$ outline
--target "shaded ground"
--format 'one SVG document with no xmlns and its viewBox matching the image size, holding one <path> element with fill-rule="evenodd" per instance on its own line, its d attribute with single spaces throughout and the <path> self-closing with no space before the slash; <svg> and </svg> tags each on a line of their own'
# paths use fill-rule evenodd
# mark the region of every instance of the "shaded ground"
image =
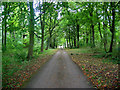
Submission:
<svg viewBox="0 0 120 90">
<path fill-rule="evenodd" d="M 11 55 L 12 56 L 16 54 L 10 53 L 10 55 L 8 54 L 8 56 L 10 58 L 4 59 L 3 60 L 3 66 L 2 64 L 3 68 L 1 68 L 5 71 L 2 72 L 2 87 L 5 88 L 19 88 L 23 86 L 25 86 L 23 85 L 27 82 L 25 81 L 29 81 L 30 78 L 41 68 L 42 68 L 43 65 L 57 52 L 57 49 L 49 49 L 51 50 L 44 51 L 44 52 L 40 54 L 36 57 L 28 61 L 27 60 L 18 62 L 19 61 L 15 61 L 16 57 L 14 60 L 14 56 L 12 59 Z M 5 61 L 7 60 L 11 62 L 10 63 L 6 65 Z M 5 56 L 7 55 L 7 54 L 4 54 L 6 55 L 2 55 Z"/>
<path fill-rule="evenodd" d="M 70 49 L 66 51 L 70 54 L 68 55 L 71 55 L 72 59 L 80 68 L 84 73 L 84 75 L 86 75 L 89 81 L 90 79 L 91 83 L 92 81 L 93 87 L 100 88 L 106 88 L 104 87 L 111 88 L 118 88 L 120 84 L 118 82 L 118 64 L 115 64 L 104 58 L 96 58 L 92 56 L 96 56 L 96 53 L 93 53 L 86 49 L 86 53 L 84 49 L 83 50 L 81 49 Z M 98 54 L 97 54 L 98 56 L 100 55 Z"/>
<path fill-rule="evenodd" d="M 53 57 L 50 61 L 46 63 L 34 77 L 32 77 L 28 84 L 24 87 L 26 88 L 91 88 L 92 86 L 86 79 L 86 78 L 80 70 L 78 66 L 75 64 L 64 50 L 59 50 Z"/>
</svg>

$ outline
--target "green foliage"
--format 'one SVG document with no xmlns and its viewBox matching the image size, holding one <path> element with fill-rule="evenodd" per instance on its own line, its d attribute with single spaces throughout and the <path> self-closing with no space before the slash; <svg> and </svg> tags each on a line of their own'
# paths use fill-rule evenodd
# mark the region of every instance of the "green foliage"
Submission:
<svg viewBox="0 0 120 90">
<path fill-rule="evenodd" d="M 34 58 L 38 57 L 41 53 L 44 57 L 47 53 L 53 53 L 50 51 L 46 49 L 51 48 L 55 48 L 61 45 L 68 48 L 74 49 L 76 53 L 75 54 L 79 56 L 79 53 L 87 53 L 92 54 L 90 53 L 99 54 L 92 57 L 102 58 L 102 57 L 111 59 L 102 62 L 109 62 L 107 61 L 118 63 L 119 61 L 119 51 L 120 36 L 119 38 L 120 33 L 119 8 L 119 3 L 118 6 L 113 6 L 117 4 L 117 2 L 111 2 L 113 3 L 107 2 L 102 3 L 100 2 L 60 2 L 55 3 L 53 2 L 44 2 L 40 3 L 36 1 L 34 11 L 32 5 L 32 4 L 24 2 L 3 2 L 1 6 L 2 6 L 3 10 L 2 13 L 2 36 L 3 66 L 3 74 L 4 72 L 3 79 L 7 73 L 8 76 L 12 76 L 12 74 L 20 68 L 16 66 L 28 63 L 27 58 L 30 52 L 31 56 L 32 56 L 32 49 L 33 51 L 33 58 Z M 114 35 L 113 39 L 112 52 L 108 53 L 112 40 L 112 35 Z M 115 8 L 115 23 L 113 23 L 113 11 Z M 42 48 L 44 52 L 40 52 Z M 28 47 L 31 48 L 28 52 Z M 4 81 L 3 84 L 5 84 Z"/>
</svg>

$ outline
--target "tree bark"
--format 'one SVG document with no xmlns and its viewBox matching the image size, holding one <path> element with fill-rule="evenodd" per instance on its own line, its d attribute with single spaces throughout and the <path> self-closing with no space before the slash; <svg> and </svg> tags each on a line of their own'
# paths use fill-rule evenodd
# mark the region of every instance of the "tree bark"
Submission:
<svg viewBox="0 0 120 90">
<path fill-rule="evenodd" d="M 53 48 L 55 48 L 56 39 L 54 37 L 54 41 Z"/>
<path fill-rule="evenodd" d="M 44 44 L 44 27 L 45 27 L 44 23 L 45 17 L 45 13 L 43 15 L 43 20 L 42 20 L 41 7 L 39 3 L 40 9 L 40 20 L 42 32 L 42 36 L 41 39 L 42 37 L 41 44 L 41 52 L 43 52 Z M 45 12 L 44 10 L 45 8 L 44 4 L 43 6 L 43 12 Z"/>
<path fill-rule="evenodd" d="M 91 25 L 92 37 L 92 47 L 95 47 L 94 34 L 94 26 L 92 18 L 91 20 Z M 91 6 L 91 3 L 89 7 L 91 8 L 90 11 L 90 17 L 93 18 L 93 2 Z"/>
<path fill-rule="evenodd" d="M 98 27 L 101 39 L 102 41 L 102 35 L 100 27 L 100 22 L 98 22 Z"/>
<path fill-rule="evenodd" d="M 112 10 L 112 17 L 113 17 L 112 21 L 112 25 L 111 29 L 112 35 L 110 47 L 109 52 L 112 52 L 113 48 L 112 50 L 113 44 L 113 43 L 115 32 L 115 2 L 111 2 Z"/>
<path fill-rule="evenodd" d="M 3 24 L 4 24 L 2 19 L 2 50 L 3 50 L 4 44 L 4 25 Z"/>
<path fill-rule="evenodd" d="M 29 36 L 30 34 L 29 38 L 30 38 L 29 42 L 28 55 L 28 60 L 30 60 L 30 58 L 31 58 L 33 54 L 33 50 L 34 40 L 34 15 L 33 2 L 30 2 L 30 20 L 29 29 L 30 27 L 29 32 Z"/>
<path fill-rule="evenodd" d="M 106 48 L 107 44 L 107 32 L 106 34 L 107 23 L 106 22 L 107 18 L 105 13 L 107 12 L 106 2 L 104 2 L 103 9 L 104 16 L 103 17 L 104 20 L 103 25 L 104 35 L 103 33 L 104 37 L 103 39 L 104 47 L 105 52 L 107 52 L 107 46 Z"/>
<path fill-rule="evenodd" d="M 120 52 L 119 54 L 120 50 L 120 37 L 119 35 L 119 39 L 118 44 L 119 42 L 118 47 L 118 60 L 119 58 L 118 63 L 118 82 L 120 82 Z M 119 13 L 118 14 L 120 19 L 120 8 L 119 10 Z M 120 7 L 120 3 L 118 7 L 119 9 Z"/>
<path fill-rule="evenodd" d="M 94 25 L 92 23 L 92 35 L 93 47 L 95 47 L 95 43 L 94 36 Z"/>
<path fill-rule="evenodd" d="M 45 50 L 48 50 L 49 44 L 49 37 L 47 40 L 47 45 Z"/>
<path fill-rule="evenodd" d="M 89 33 L 90 37 L 90 46 L 92 46 L 92 35 L 91 34 L 92 30 L 91 29 L 91 25 L 90 28 L 90 35 Z"/>
<path fill-rule="evenodd" d="M 68 47 L 68 39 L 66 40 L 67 42 L 67 49 Z"/>
<path fill-rule="evenodd" d="M 118 50 L 118 60 L 119 58 L 118 63 L 118 82 L 120 82 L 120 52 L 119 54 L 120 50 L 120 37 L 119 35 L 119 39 Z"/>
<path fill-rule="evenodd" d="M 89 35 L 86 29 L 86 44 L 88 44 L 88 35 Z"/>
<path fill-rule="evenodd" d="M 76 49 L 76 37 L 74 35 L 74 46 Z"/>
<path fill-rule="evenodd" d="M 79 24 L 77 24 L 77 48 L 79 48 Z"/>
<path fill-rule="evenodd" d="M 3 47 L 5 51 L 6 49 L 6 45 L 7 33 L 7 21 L 6 23 L 7 17 L 7 3 L 5 3 L 5 8 L 4 9 L 5 13 L 4 18 L 4 31 L 5 29 L 4 34 L 5 37 L 4 38 L 4 43 Z"/>
<path fill-rule="evenodd" d="M 52 48 L 52 41 L 51 38 L 52 40 L 52 35 L 50 31 L 50 48 Z"/>
<path fill-rule="evenodd" d="M 70 29 L 69 31 L 69 47 L 71 47 L 71 45 L 70 40 L 71 42 L 70 37 Z"/>
<path fill-rule="evenodd" d="M 41 47 L 41 52 L 43 52 L 44 42 L 44 27 L 43 22 L 41 22 L 42 30 L 42 34 Z"/>
</svg>

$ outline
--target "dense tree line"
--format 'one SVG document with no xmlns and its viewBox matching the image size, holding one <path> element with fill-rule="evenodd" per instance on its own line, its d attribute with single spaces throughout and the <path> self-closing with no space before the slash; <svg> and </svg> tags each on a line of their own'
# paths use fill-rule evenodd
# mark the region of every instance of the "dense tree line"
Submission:
<svg viewBox="0 0 120 90">
<path fill-rule="evenodd" d="M 66 24 L 64 24 L 66 28 L 64 29 L 66 33 L 66 39 L 68 42 L 67 41 L 67 46 L 71 48 L 75 47 L 76 48 L 80 46 L 81 45 L 90 45 L 92 48 L 97 47 L 103 47 L 106 53 L 107 52 L 111 52 L 113 51 L 113 47 L 117 47 L 119 42 L 119 39 L 117 39 L 119 36 L 119 32 L 120 34 L 118 27 L 119 29 L 119 22 L 120 24 L 119 15 L 119 2 L 103 2 L 89 3 L 91 2 L 83 3 L 78 2 L 74 3 L 66 3 L 69 4 L 69 8 L 66 11 L 65 16 L 68 18 L 65 18 Z M 76 39 L 77 41 L 77 47 L 76 44 Z"/>
<path fill-rule="evenodd" d="M 58 46 L 59 45 L 64 44 L 65 47 L 70 48 L 78 48 L 82 46 L 89 46 L 92 48 L 98 47 L 104 49 L 105 52 L 113 52 L 113 48 L 115 49 L 119 47 L 120 47 L 120 41 L 119 37 L 120 33 L 119 27 L 120 21 L 120 3 L 118 2 L 65 2 L 55 2 L 57 3 L 49 2 L 39 2 L 35 3 L 31 2 L 3 2 L 1 6 L 3 8 L 2 13 L 2 46 L 3 52 L 10 48 L 15 48 L 19 46 L 20 45 L 24 48 L 28 48 L 28 60 L 31 58 L 34 52 L 35 45 L 40 46 L 40 50 L 42 53 L 45 49 L 52 48 L 57 48 Z"/>
</svg>

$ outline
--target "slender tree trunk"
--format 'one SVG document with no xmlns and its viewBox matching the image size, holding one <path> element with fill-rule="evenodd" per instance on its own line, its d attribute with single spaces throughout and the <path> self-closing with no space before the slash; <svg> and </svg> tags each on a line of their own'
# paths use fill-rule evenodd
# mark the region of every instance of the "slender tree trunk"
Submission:
<svg viewBox="0 0 120 90">
<path fill-rule="evenodd" d="M 52 20 L 50 16 L 50 23 L 49 29 L 50 39 L 50 48 L 52 48 L 52 43 L 51 39 L 52 37 L 51 26 Z M 49 13 L 50 15 L 51 17 L 52 16 L 51 13 Z"/>
<path fill-rule="evenodd" d="M 34 15 L 33 2 L 30 2 L 30 22 L 29 29 L 30 27 L 29 32 L 29 36 L 30 34 L 29 38 L 30 38 L 29 42 L 28 55 L 28 60 L 32 57 L 33 53 L 33 49 L 34 41 Z"/>
<path fill-rule="evenodd" d="M 73 41 L 71 37 L 72 43 L 71 48 L 73 48 L 74 40 Z"/>
<path fill-rule="evenodd" d="M 93 47 L 95 47 L 95 43 L 94 36 L 94 25 L 92 23 L 92 35 Z"/>
<path fill-rule="evenodd" d="M 88 35 L 89 35 L 86 29 L 86 44 L 88 44 Z"/>
<path fill-rule="evenodd" d="M 56 49 L 57 47 L 57 42 L 56 44 Z"/>
<path fill-rule="evenodd" d="M 7 21 L 6 23 L 7 18 L 6 13 L 7 15 L 7 3 L 5 3 L 5 8 L 4 9 L 5 13 L 4 20 L 4 31 L 5 29 L 4 33 L 4 37 L 5 35 L 4 40 L 4 47 L 3 47 L 5 51 L 6 49 L 6 45 L 7 33 Z"/>
<path fill-rule="evenodd" d="M 6 49 L 6 43 L 7 39 L 6 41 L 7 37 L 7 32 L 6 28 L 7 30 L 6 24 L 5 22 L 5 41 L 4 39 L 5 43 L 4 41 L 5 51 Z"/>
<path fill-rule="evenodd" d="M 76 49 L 76 37 L 74 35 L 74 46 Z"/>
<path fill-rule="evenodd" d="M 77 24 L 77 48 L 79 48 L 79 24 Z"/>
<path fill-rule="evenodd" d="M 120 42 L 119 40 L 118 49 L 118 60 L 119 58 L 118 63 L 118 82 L 120 82 L 120 52 L 119 54 L 120 50 Z M 120 41 L 120 37 L 119 35 L 119 39 Z"/>
<path fill-rule="evenodd" d="M 91 20 L 91 25 L 92 37 L 92 47 L 95 47 L 94 34 L 94 26 L 92 18 Z M 90 12 L 90 17 L 93 18 L 93 4 L 90 4 L 91 11 Z"/>
<path fill-rule="evenodd" d="M 112 23 L 112 28 L 111 26 L 112 30 L 111 28 L 112 35 L 110 47 L 109 52 L 112 52 L 113 43 L 115 32 L 115 2 L 111 2 L 112 10 L 112 18 L 113 16 Z"/>
<path fill-rule="evenodd" d="M 44 12 L 43 17 L 43 21 L 42 19 L 42 15 L 40 14 L 40 20 L 42 32 L 42 36 L 41 45 L 41 52 L 43 52 L 44 44 L 44 30 L 45 24 L 44 26 L 45 14 Z M 41 5 L 39 4 L 40 8 L 40 12 L 41 14 Z M 43 6 L 43 11 L 45 7 L 46 6 Z"/>
<path fill-rule="evenodd" d="M 120 50 L 120 37 L 119 35 L 119 39 L 118 44 L 119 42 L 118 47 L 118 60 L 119 58 L 118 63 L 118 82 L 120 82 L 120 52 L 119 54 Z M 120 9 L 119 10 L 119 15 L 118 13 L 120 19 Z M 118 8 L 120 8 L 120 6 L 119 4 Z M 119 83 L 118 84 L 119 86 Z"/>
<path fill-rule="evenodd" d="M 2 50 L 4 46 L 4 24 L 2 19 Z"/>
<path fill-rule="evenodd" d="M 41 23 L 42 29 L 42 34 L 41 47 L 41 52 L 43 52 L 44 40 L 44 27 L 43 22 Z"/>
<path fill-rule="evenodd" d="M 103 41 L 102 43 L 102 41 L 103 39 L 100 26 L 100 22 L 98 22 L 98 28 L 100 35 L 101 40 L 100 45 L 101 48 L 102 46 Z"/>
<path fill-rule="evenodd" d="M 52 48 L 52 39 L 51 41 L 52 37 L 52 33 L 50 31 L 50 48 Z"/>
<path fill-rule="evenodd" d="M 90 26 L 90 46 L 92 46 L 92 33 L 91 35 L 92 30 Z"/>
<path fill-rule="evenodd" d="M 55 48 L 55 43 L 56 41 L 54 37 L 54 43 L 53 48 Z"/>
<path fill-rule="evenodd" d="M 49 39 L 47 39 L 47 45 L 45 50 L 48 50 L 49 44 Z"/>
<path fill-rule="evenodd" d="M 103 21 L 103 23 L 104 35 L 104 49 L 106 53 L 107 51 L 106 47 L 107 43 L 107 41 L 106 37 L 107 39 L 106 32 L 106 25 Z"/>
<path fill-rule="evenodd" d="M 68 38 L 67 40 L 67 49 L 68 47 Z"/>
<path fill-rule="evenodd" d="M 91 25 L 92 37 L 92 47 L 95 47 L 94 34 L 94 28 L 93 21 L 91 21 Z M 92 14 L 90 14 L 91 16 L 92 18 Z"/>
<path fill-rule="evenodd" d="M 98 24 L 98 28 L 100 35 L 102 41 L 102 35 L 100 27 L 100 21 Z"/>
<path fill-rule="evenodd" d="M 71 45 L 70 40 L 71 42 L 70 37 L 70 29 L 69 31 L 69 47 L 71 47 Z"/>
<path fill-rule="evenodd" d="M 104 47 L 105 52 L 107 52 L 107 35 L 106 30 L 107 26 L 106 19 L 107 21 L 106 13 L 107 11 L 106 2 L 104 2 L 103 9 L 104 16 L 103 17 L 104 20 L 103 25 L 104 35 L 103 33 L 104 37 L 103 39 Z"/>
</svg>

